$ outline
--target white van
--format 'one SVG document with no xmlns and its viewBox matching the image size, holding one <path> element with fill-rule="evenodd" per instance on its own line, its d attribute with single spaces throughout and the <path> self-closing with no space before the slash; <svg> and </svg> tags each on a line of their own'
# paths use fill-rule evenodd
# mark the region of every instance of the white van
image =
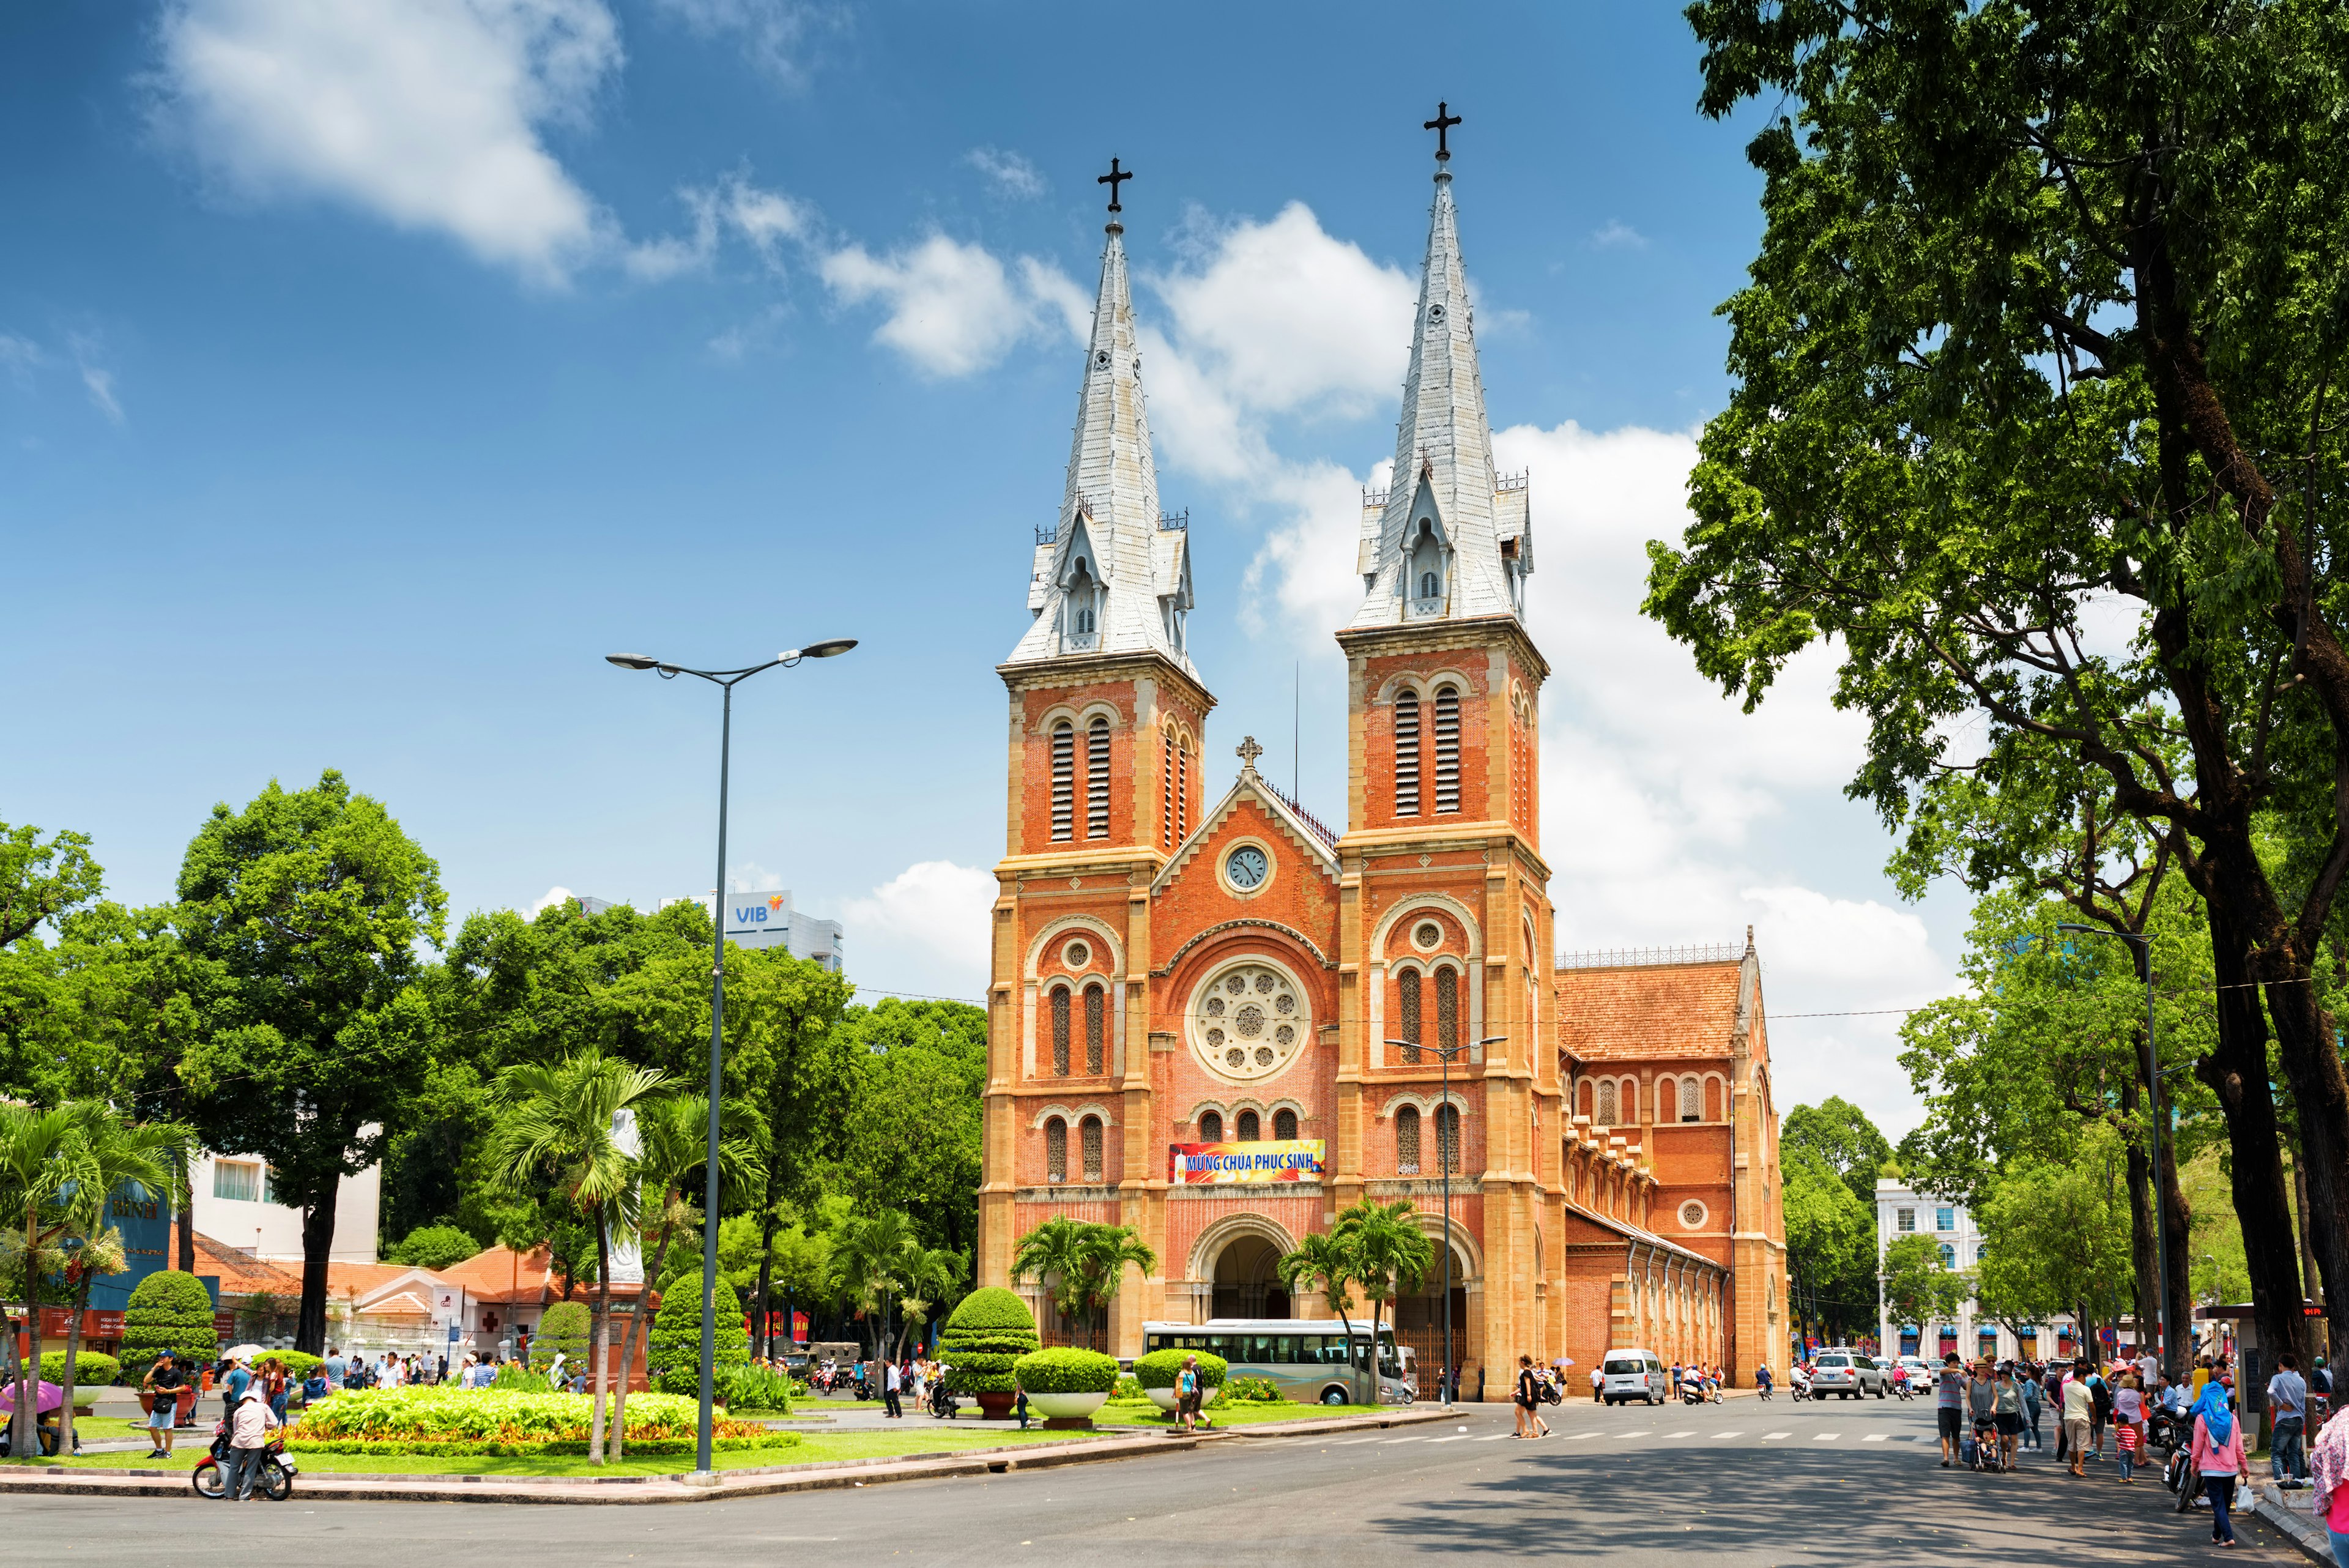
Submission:
<svg viewBox="0 0 2349 1568">
<path fill-rule="evenodd" d="M 1671 1396 L 1670 1373 L 1655 1354 L 1642 1347 L 1610 1349 L 1601 1361 L 1602 1397 L 1610 1406 L 1637 1399 L 1651 1405 L 1666 1403 Z"/>
</svg>

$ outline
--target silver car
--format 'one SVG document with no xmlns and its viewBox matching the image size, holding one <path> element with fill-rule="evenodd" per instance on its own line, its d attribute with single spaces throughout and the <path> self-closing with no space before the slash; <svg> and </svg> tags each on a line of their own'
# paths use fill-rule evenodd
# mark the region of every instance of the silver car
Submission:
<svg viewBox="0 0 2349 1568">
<path fill-rule="evenodd" d="M 1889 1382 L 1885 1370 L 1866 1354 L 1846 1349 L 1821 1350 L 1814 1359 L 1811 1384 L 1814 1398 L 1823 1398 L 1831 1392 L 1846 1398 L 1861 1397 L 1872 1393 L 1879 1400 L 1887 1396 Z"/>
</svg>

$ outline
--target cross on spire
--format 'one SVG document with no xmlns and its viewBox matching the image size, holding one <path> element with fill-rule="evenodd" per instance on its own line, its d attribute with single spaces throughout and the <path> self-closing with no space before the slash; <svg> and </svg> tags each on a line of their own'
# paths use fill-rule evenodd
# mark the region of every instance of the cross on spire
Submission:
<svg viewBox="0 0 2349 1568">
<path fill-rule="evenodd" d="M 1113 214 L 1122 211 L 1119 196 L 1120 186 L 1123 182 L 1134 177 L 1132 171 L 1121 171 L 1118 158 L 1112 157 L 1111 171 L 1097 178 L 1097 183 L 1109 184 L 1111 193 L 1107 211 Z"/>
<path fill-rule="evenodd" d="M 1440 99 L 1438 118 L 1423 123 L 1423 129 L 1437 130 L 1439 139 L 1439 145 L 1436 156 L 1439 161 L 1448 161 L 1449 156 L 1447 138 L 1449 129 L 1463 122 L 1461 117 L 1448 116 L 1448 103 Z"/>
<path fill-rule="evenodd" d="M 1240 757 L 1247 771 L 1254 773 L 1257 758 L 1263 754 L 1264 749 L 1251 735 L 1244 737 L 1243 742 L 1236 749 L 1236 754 Z"/>
</svg>

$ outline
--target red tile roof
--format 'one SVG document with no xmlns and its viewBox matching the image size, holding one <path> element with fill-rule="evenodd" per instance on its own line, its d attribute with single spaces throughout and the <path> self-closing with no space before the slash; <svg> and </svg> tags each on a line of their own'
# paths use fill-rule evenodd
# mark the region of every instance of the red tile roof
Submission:
<svg viewBox="0 0 2349 1568">
<path fill-rule="evenodd" d="M 475 1301 L 503 1303 L 537 1302 L 549 1289 L 550 1249 L 543 1244 L 523 1254 L 502 1246 L 493 1246 L 460 1263 L 436 1272 L 437 1277 L 450 1284 L 462 1288 Z"/>
<path fill-rule="evenodd" d="M 197 1257 L 196 1273 L 218 1276 L 222 1296 L 248 1296 L 263 1293 L 280 1297 L 299 1297 L 303 1288 L 300 1275 L 255 1258 L 199 1231 L 193 1237 Z"/>
<path fill-rule="evenodd" d="M 1728 1054 L 1735 1022 L 1743 965 L 1731 961 L 1559 970 L 1554 978 L 1561 1046 L 1586 1062 Z"/>
</svg>

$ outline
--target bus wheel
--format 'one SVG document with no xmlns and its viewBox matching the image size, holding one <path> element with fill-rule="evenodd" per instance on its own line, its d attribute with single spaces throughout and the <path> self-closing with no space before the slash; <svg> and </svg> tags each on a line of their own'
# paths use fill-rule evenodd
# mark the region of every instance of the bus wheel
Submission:
<svg viewBox="0 0 2349 1568">
<path fill-rule="evenodd" d="M 1339 1387 L 1333 1386 L 1324 1390 L 1319 1401 L 1326 1406 L 1342 1406 L 1347 1403 L 1347 1397 L 1344 1391 Z"/>
</svg>

